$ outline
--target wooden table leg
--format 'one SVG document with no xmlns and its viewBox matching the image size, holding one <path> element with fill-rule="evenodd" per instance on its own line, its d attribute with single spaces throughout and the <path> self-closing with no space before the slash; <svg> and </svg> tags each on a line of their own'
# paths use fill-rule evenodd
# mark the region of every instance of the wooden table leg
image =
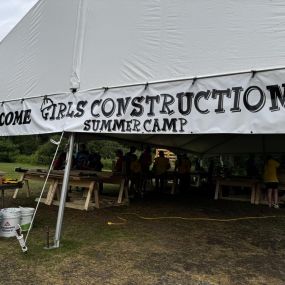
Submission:
<svg viewBox="0 0 285 285">
<path fill-rule="evenodd" d="M 171 189 L 171 194 L 173 195 L 176 193 L 177 183 L 178 185 L 177 181 L 178 181 L 177 177 L 174 177 Z"/>
<path fill-rule="evenodd" d="M 214 198 L 216 201 L 219 197 L 220 185 L 219 180 L 217 180 L 216 185 L 215 194 Z"/>
<path fill-rule="evenodd" d="M 100 207 L 99 195 L 99 191 L 100 187 L 99 188 L 99 183 L 95 183 L 94 186 L 94 195 L 95 203 L 95 207 L 99 209 Z"/>
<path fill-rule="evenodd" d="M 2 189 L 2 208 L 4 208 L 4 189 Z"/>
<path fill-rule="evenodd" d="M 260 202 L 260 184 L 258 183 L 256 184 L 255 197 L 255 202 L 254 202 L 257 206 Z"/>
<path fill-rule="evenodd" d="M 251 188 L 251 202 L 250 200 L 251 204 L 254 204 L 255 203 L 256 189 L 254 184 Z"/>
<path fill-rule="evenodd" d="M 125 177 L 124 179 L 123 177 L 120 184 L 120 188 L 118 198 L 117 203 L 120 204 L 122 203 L 123 195 L 126 181 Z"/>
<path fill-rule="evenodd" d="M 24 185 L 26 182 L 27 190 L 27 197 L 30 197 L 31 195 L 31 191 L 29 185 L 29 180 L 24 178 L 23 182 L 24 180 Z"/>
<path fill-rule="evenodd" d="M 45 203 L 47 205 L 51 205 L 54 199 L 55 194 L 58 189 L 58 180 L 53 180 L 49 188 L 47 196 Z"/>
<path fill-rule="evenodd" d="M 84 209 L 87 211 L 89 207 L 90 202 L 93 191 L 94 191 L 95 181 L 92 181 L 90 184 L 87 194 L 87 197 L 86 197 Z"/>
</svg>

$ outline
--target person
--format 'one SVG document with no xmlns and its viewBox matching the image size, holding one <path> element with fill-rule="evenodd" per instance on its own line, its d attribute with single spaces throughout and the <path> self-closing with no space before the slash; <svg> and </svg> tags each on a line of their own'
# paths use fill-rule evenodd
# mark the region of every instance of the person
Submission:
<svg viewBox="0 0 285 285">
<path fill-rule="evenodd" d="M 207 176 L 207 180 L 210 187 L 214 186 L 213 185 L 213 179 L 214 173 L 215 163 L 213 158 L 210 158 L 208 167 Z"/>
<path fill-rule="evenodd" d="M 156 189 L 159 190 L 164 190 L 165 187 L 167 170 L 170 169 L 170 163 L 169 159 L 165 157 L 164 152 L 165 151 L 159 151 L 159 156 L 155 158 L 153 166 L 153 170 L 155 177 Z"/>
<path fill-rule="evenodd" d="M 259 176 L 258 169 L 256 164 L 255 157 L 253 154 L 250 154 L 249 158 L 246 162 L 246 173 L 248 177 L 253 178 L 257 178 Z"/>
<path fill-rule="evenodd" d="M 66 158 L 66 152 L 61 152 L 57 158 L 54 162 L 53 167 L 54 170 L 63 170 L 65 168 Z"/>
<path fill-rule="evenodd" d="M 152 159 L 151 148 L 149 145 L 147 145 L 144 150 L 141 154 L 139 158 L 139 160 L 141 168 L 141 193 L 143 197 L 145 190 L 146 192 L 147 181 L 150 176 L 150 167 L 152 163 Z"/>
<path fill-rule="evenodd" d="M 175 169 L 177 172 L 177 177 L 179 182 L 178 186 L 179 185 L 180 192 L 183 192 L 189 187 L 190 183 L 190 178 L 191 162 L 185 153 L 181 155 L 178 155 L 178 157 L 175 164 Z"/>
<path fill-rule="evenodd" d="M 123 151 L 121 149 L 117 149 L 115 153 L 116 157 L 117 158 L 115 163 L 113 169 L 114 172 L 118 172 L 122 173 L 123 169 L 123 164 L 124 158 Z"/>
<path fill-rule="evenodd" d="M 142 196 L 141 187 L 142 189 L 142 181 L 141 168 L 141 164 L 138 158 L 136 156 L 136 159 L 131 162 L 130 167 L 130 187 L 130 191 L 134 191 L 134 194 L 137 195 L 137 194 Z"/>
<path fill-rule="evenodd" d="M 125 173 L 127 177 L 127 182 L 125 182 L 129 184 L 129 187 L 130 193 L 135 192 L 136 192 L 137 189 L 135 188 L 139 188 L 139 184 L 137 180 L 139 176 L 138 173 L 134 173 L 135 167 L 134 165 L 132 168 L 132 164 L 136 165 L 135 164 L 135 163 L 138 159 L 137 155 L 135 154 L 136 150 L 136 147 L 132 146 L 131 145 L 129 152 L 126 153 L 124 157 L 125 171 Z"/>
<path fill-rule="evenodd" d="M 264 166 L 264 172 L 263 176 L 265 185 L 267 191 L 268 203 L 269 207 L 279 208 L 278 201 L 278 183 L 279 183 L 277 175 L 277 169 L 280 165 L 280 163 L 273 159 L 271 155 L 268 155 Z"/>
<path fill-rule="evenodd" d="M 141 154 L 139 158 L 140 164 L 141 164 L 141 168 L 143 173 L 149 173 L 151 164 L 153 164 L 152 163 L 151 146 L 146 146 L 144 150 Z"/>
<path fill-rule="evenodd" d="M 80 144 L 79 149 L 75 157 L 75 168 L 77 169 L 84 170 L 88 169 L 88 165 L 89 153 L 87 149 L 85 144 Z"/>
<path fill-rule="evenodd" d="M 91 153 L 88 158 L 88 168 L 91 170 L 97 171 L 101 172 L 103 167 L 103 163 L 101 161 L 101 155 L 97 152 L 93 152 L 95 153 Z"/>
<path fill-rule="evenodd" d="M 137 155 L 135 154 L 136 150 L 137 149 L 133 146 L 131 146 L 129 152 L 126 153 L 124 157 L 125 166 L 126 170 L 126 175 L 129 176 L 131 175 L 131 166 L 132 162 L 136 161 L 137 159 Z"/>
</svg>

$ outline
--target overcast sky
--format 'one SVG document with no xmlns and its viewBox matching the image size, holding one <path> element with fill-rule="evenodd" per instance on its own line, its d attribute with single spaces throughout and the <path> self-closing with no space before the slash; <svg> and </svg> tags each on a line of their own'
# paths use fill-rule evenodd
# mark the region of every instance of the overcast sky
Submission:
<svg viewBox="0 0 285 285">
<path fill-rule="evenodd" d="M 38 0 L 0 0 L 0 42 L 4 36 L 14 27 L 27 12 Z"/>
</svg>

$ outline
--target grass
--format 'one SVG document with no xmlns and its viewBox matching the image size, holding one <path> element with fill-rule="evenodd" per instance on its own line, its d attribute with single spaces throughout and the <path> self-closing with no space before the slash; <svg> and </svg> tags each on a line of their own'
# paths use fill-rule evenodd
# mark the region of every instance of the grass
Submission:
<svg viewBox="0 0 285 285">
<path fill-rule="evenodd" d="M 142 200 L 133 200 L 129 206 L 106 208 L 87 212 L 66 208 L 62 234 L 62 245 L 59 249 L 49 250 L 42 249 L 46 244 L 46 226 L 50 228 L 52 238 L 55 228 L 58 208 L 54 206 L 49 207 L 41 203 L 28 241 L 29 253 L 23 254 L 15 238 L 0 238 L 0 284 L 93 284 L 128 285 L 141 284 L 224 285 L 264 284 L 273 285 L 283 285 L 285 278 L 284 268 L 285 264 L 285 222 L 285 209 L 274 210 L 261 205 L 253 206 L 249 203 L 226 201 L 213 201 L 211 192 L 206 189 L 193 190 L 183 197 L 150 193 Z M 251 216 L 268 216 L 270 215 L 279 216 L 276 218 L 235 221 L 231 222 L 195 221 L 176 219 L 145 220 L 138 217 L 178 216 L 176 217 L 229 218 Z M 15 201 L 8 196 L 6 201 L 9 206 L 35 206 L 34 200 L 40 188 L 34 188 L 33 197 L 27 199 L 23 190 Z M 108 226 L 108 220 L 118 224 Z M 15 167 L 11 165 L 11 171 Z"/>
</svg>

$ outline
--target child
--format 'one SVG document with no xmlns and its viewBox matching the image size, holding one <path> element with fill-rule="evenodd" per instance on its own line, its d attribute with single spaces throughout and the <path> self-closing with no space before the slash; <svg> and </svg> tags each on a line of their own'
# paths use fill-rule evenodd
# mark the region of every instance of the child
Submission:
<svg viewBox="0 0 285 285">
<path fill-rule="evenodd" d="M 278 184 L 279 182 L 277 176 L 277 169 L 280 165 L 280 163 L 275 160 L 270 156 L 268 156 L 266 160 L 265 166 L 264 169 L 264 181 L 267 192 L 268 198 L 268 203 L 269 207 L 279 208 L 278 201 Z M 274 203 L 271 203 L 273 199 Z"/>
</svg>

